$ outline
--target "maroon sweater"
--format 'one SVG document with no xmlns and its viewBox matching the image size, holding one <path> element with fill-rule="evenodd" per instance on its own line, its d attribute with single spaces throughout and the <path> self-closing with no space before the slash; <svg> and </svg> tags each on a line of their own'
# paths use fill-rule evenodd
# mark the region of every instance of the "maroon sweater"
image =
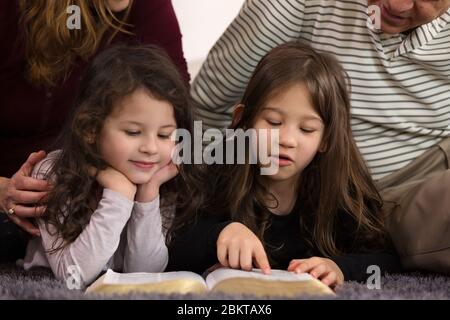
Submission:
<svg viewBox="0 0 450 320">
<path fill-rule="evenodd" d="M 24 77 L 26 64 L 23 37 L 23 30 L 19 25 L 20 13 L 18 7 L 19 0 L 0 0 L 0 7 L 0 176 L 11 177 L 25 161 L 30 153 L 49 147 L 59 134 L 72 106 L 81 76 L 89 61 L 77 61 L 70 75 L 66 81 L 53 88 L 39 88 L 28 82 Z M 118 43 L 137 44 L 154 44 L 164 48 L 177 66 L 188 84 L 189 80 L 186 62 L 183 55 L 180 29 L 170 0 L 134 0 L 128 23 L 133 25 L 133 36 L 119 34 L 113 39 L 111 46 Z M 102 46 L 98 51 L 104 50 L 106 46 Z"/>
</svg>

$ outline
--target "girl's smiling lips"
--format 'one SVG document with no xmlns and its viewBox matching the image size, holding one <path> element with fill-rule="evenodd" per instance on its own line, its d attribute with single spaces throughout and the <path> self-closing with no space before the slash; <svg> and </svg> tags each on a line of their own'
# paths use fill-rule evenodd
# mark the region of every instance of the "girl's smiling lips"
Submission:
<svg viewBox="0 0 450 320">
<path fill-rule="evenodd" d="M 132 160 L 129 161 L 133 163 L 133 164 L 139 168 L 144 169 L 148 169 L 152 168 L 155 164 L 154 162 L 136 161 Z"/>
</svg>

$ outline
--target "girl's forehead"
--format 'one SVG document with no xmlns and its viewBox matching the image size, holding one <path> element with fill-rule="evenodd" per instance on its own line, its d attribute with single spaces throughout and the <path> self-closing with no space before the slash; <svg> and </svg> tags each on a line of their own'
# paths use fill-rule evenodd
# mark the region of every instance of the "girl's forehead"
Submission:
<svg viewBox="0 0 450 320">
<path fill-rule="evenodd" d="M 162 121 L 171 121 L 175 122 L 174 113 L 174 109 L 170 102 L 156 98 L 144 90 L 136 90 L 131 94 L 121 99 L 115 104 L 109 118 L 124 120 L 125 119 L 134 119 L 140 122 L 148 122 L 150 123 Z"/>
<path fill-rule="evenodd" d="M 261 106 L 263 111 L 271 111 L 279 113 L 282 115 L 302 113 L 312 117 L 316 117 L 320 119 L 320 117 L 313 104 L 309 90 L 304 83 L 296 83 L 277 91 L 270 95 L 265 103 Z"/>
</svg>

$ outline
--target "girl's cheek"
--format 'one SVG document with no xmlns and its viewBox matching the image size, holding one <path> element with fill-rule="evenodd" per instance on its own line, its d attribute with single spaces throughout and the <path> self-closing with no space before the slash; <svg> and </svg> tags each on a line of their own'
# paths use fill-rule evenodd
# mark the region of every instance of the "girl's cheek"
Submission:
<svg viewBox="0 0 450 320">
<path fill-rule="evenodd" d="M 168 162 L 167 163 L 171 160 L 173 152 L 174 152 L 175 148 L 175 143 L 172 141 L 171 141 L 165 145 L 163 149 L 163 153 L 162 157 L 164 158 L 164 162 Z"/>
</svg>

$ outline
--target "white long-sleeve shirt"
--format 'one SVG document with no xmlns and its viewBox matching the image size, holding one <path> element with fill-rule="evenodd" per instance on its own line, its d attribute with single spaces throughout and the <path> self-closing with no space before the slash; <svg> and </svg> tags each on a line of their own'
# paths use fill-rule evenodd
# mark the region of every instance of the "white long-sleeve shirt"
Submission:
<svg viewBox="0 0 450 320">
<path fill-rule="evenodd" d="M 35 237 L 28 244 L 24 265 L 25 270 L 38 266 L 51 268 L 56 277 L 64 280 L 73 275 L 74 270 L 79 270 L 82 286 L 88 285 L 104 270 L 110 268 L 125 272 L 163 272 L 168 262 L 168 253 L 162 226 L 159 197 L 148 203 L 133 202 L 119 193 L 109 189 L 104 189 L 102 197 L 88 224 L 75 241 L 53 253 L 48 252 L 57 244 L 61 243 L 52 225 L 46 226 L 42 219 L 37 220 L 42 237 Z M 39 164 L 35 166 L 33 176 L 42 179 L 52 164 L 57 153 L 53 152 Z"/>
<path fill-rule="evenodd" d="M 205 127 L 223 128 L 229 125 L 233 108 L 240 101 L 251 74 L 262 57 L 275 46 L 290 41 L 303 40 L 317 50 L 333 54 L 341 62 L 351 81 L 352 127 L 356 142 L 375 179 L 379 179 L 402 168 L 432 146 L 450 135 L 450 8 L 441 16 L 413 30 L 408 34 L 387 34 L 373 29 L 367 13 L 368 0 L 247 0 L 237 16 L 211 50 L 191 88 L 191 93 L 198 106 L 198 115 Z"/>
</svg>

